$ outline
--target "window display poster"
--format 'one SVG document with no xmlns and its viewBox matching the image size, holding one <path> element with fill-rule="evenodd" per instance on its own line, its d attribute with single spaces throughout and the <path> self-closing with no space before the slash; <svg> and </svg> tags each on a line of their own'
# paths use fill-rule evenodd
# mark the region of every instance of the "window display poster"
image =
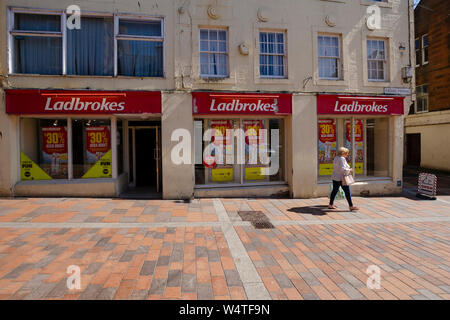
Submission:
<svg viewBox="0 0 450 320">
<path fill-rule="evenodd" d="M 262 134 L 261 133 L 261 137 L 257 137 L 260 135 L 259 129 L 264 129 L 264 124 L 263 120 L 243 120 L 243 124 L 244 128 L 243 129 L 245 133 L 246 153 L 248 153 L 248 146 L 251 144 L 257 144 L 259 143 L 260 145 L 264 143 Z M 255 131 L 251 131 L 252 128 Z M 260 138 L 260 141 L 258 141 L 258 138 Z"/>
<path fill-rule="evenodd" d="M 228 182 L 233 181 L 233 168 L 229 168 L 225 167 L 226 168 L 215 168 L 211 170 L 212 178 L 212 182 Z"/>
<path fill-rule="evenodd" d="M 332 175 L 333 171 L 333 161 L 337 151 L 336 132 L 336 125 L 335 120 L 331 119 L 319 119 L 318 122 L 318 135 L 319 141 L 318 145 L 319 167 L 319 176 L 325 176 Z"/>
<path fill-rule="evenodd" d="M 20 156 L 21 170 L 21 180 L 51 180 L 52 178 L 43 170 L 27 156 L 26 157 L 25 153 L 21 152 Z"/>
<path fill-rule="evenodd" d="M 232 134 L 233 125 L 232 120 L 211 120 L 210 125 L 211 129 L 214 129 L 214 132 L 211 138 L 211 142 L 218 148 L 224 148 L 224 157 L 225 155 L 224 163 L 233 163 L 233 132 Z"/>
<path fill-rule="evenodd" d="M 67 178 L 68 162 L 68 154 L 67 131 L 65 126 L 45 126 L 41 128 L 42 136 L 42 169 L 50 176 L 54 178 Z"/>
<path fill-rule="evenodd" d="M 263 180 L 267 177 L 265 174 L 266 167 L 249 167 L 249 168 L 245 168 L 245 180 Z"/>
<path fill-rule="evenodd" d="M 351 148 L 351 120 L 346 120 L 345 124 L 346 128 L 346 132 L 345 147 L 350 150 L 348 161 L 351 162 L 350 158 L 351 160 L 353 150 L 356 150 L 355 162 L 355 166 L 354 170 L 355 174 L 363 174 L 364 150 L 363 124 L 363 120 L 355 120 L 355 134 L 354 138 L 355 144 L 354 148 Z"/>
<path fill-rule="evenodd" d="M 233 168 L 225 164 L 228 163 L 232 163 L 233 157 L 233 132 L 232 134 L 233 125 L 232 120 L 211 120 L 210 125 L 211 129 L 214 129 L 213 134 L 211 140 L 214 145 L 219 148 L 224 148 L 224 157 L 225 155 L 224 163 L 218 165 L 211 170 L 211 178 L 212 182 L 228 182 L 233 181 Z"/>
<path fill-rule="evenodd" d="M 112 177 L 112 167 L 110 133 L 109 126 L 90 126 L 85 128 L 86 136 L 86 155 L 85 163 L 93 165 L 83 176 L 83 178 L 103 178 Z"/>
<path fill-rule="evenodd" d="M 256 163 L 252 164 L 249 164 L 250 160 L 250 146 L 256 145 L 259 148 L 265 148 L 262 132 L 260 130 L 264 129 L 264 120 L 243 120 L 243 128 L 245 135 L 245 162 L 247 167 L 245 170 L 245 180 L 262 180 L 268 177 L 263 173 L 265 172 L 258 158 L 259 158 L 257 153 L 256 158 Z"/>
</svg>

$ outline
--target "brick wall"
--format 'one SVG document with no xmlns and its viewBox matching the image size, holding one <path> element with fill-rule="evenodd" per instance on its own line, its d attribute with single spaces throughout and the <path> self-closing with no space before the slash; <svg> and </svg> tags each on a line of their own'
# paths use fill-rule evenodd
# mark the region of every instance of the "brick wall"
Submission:
<svg viewBox="0 0 450 320">
<path fill-rule="evenodd" d="M 416 85 L 429 84 L 429 111 L 434 111 L 450 109 L 450 0 L 421 0 L 415 11 L 415 38 L 421 38 L 422 35 L 428 34 L 429 44 L 428 54 L 430 62 L 422 67 L 422 56 L 420 52 L 420 66 L 416 68 Z"/>
</svg>

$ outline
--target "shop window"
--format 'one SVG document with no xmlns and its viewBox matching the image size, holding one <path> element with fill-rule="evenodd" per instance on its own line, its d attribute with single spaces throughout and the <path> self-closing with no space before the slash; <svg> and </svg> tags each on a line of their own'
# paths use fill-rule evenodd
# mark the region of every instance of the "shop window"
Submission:
<svg viewBox="0 0 450 320">
<path fill-rule="evenodd" d="M 111 134 L 110 120 L 88 120 L 74 119 L 72 122 L 72 134 L 73 156 L 73 178 L 112 178 Z"/>
<path fill-rule="evenodd" d="M 337 153 L 338 148 L 344 147 L 350 150 L 347 160 L 348 164 L 354 169 L 354 174 L 357 179 L 363 179 L 366 177 L 386 177 L 390 176 L 389 159 L 389 118 L 367 118 L 363 119 L 353 118 L 324 118 L 318 120 L 318 168 L 319 180 L 330 181 L 333 170 L 333 160 Z"/>
<path fill-rule="evenodd" d="M 113 75 L 114 71 L 114 53 L 113 49 L 114 45 L 114 26 L 112 18 L 92 17 L 81 17 L 81 29 L 67 29 L 67 74 L 74 75 L 97 75 L 104 76 Z"/>
<path fill-rule="evenodd" d="M 163 77 L 163 45 L 162 20 L 138 21 L 120 19 L 119 23 L 118 48 L 118 75 L 145 77 Z"/>
<path fill-rule="evenodd" d="M 21 180 L 41 180 L 64 179 L 68 179 L 68 152 L 67 129 L 67 121 L 64 119 L 39 119 L 23 118 L 21 121 L 21 141 L 20 164 L 20 172 Z"/>
<path fill-rule="evenodd" d="M 429 47 L 428 40 L 428 36 L 427 34 L 422 36 L 422 65 L 428 64 L 428 45 Z"/>
<path fill-rule="evenodd" d="M 228 77 L 228 64 L 227 41 L 227 31 L 220 29 L 200 29 L 200 77 Z"/>
<path fill-rule="evenodd" d="M 260 77 L 277 78 L 284 78 L 286 75 L 286 57 L 285 32 L 260 32 Z"/>
<path fill-rule="evenodd" d="M 195 121 L 195 156 L 196 160 L 195 171 L 195 185 L 261 183 L 284 180 L 284 164 L 285 160 L 284 139 L 284 119 L 202 119 Z"/>
<path fill-rule="evenodd" d="M 428 111 L 428 104 L 429 98 L 428 89 L 428 85 L 422 85 L 416 87 L 416 108 L 415 112 L 417 113 L 426 112 Z"/>
<path fill-rule="evenodd" d="M 14 43 L 13 66 L 13 72 L 27 74 L 62 74 L 62 37 L 60 21 L 61 19 L 59 15 L 53 15 L 14 13 L 14 29 L 10 31 Z"/>
<path fill-rule="evenodd" d="M 386 41 L 381 39 L 367 39 L 367 59 L 368 81 L 387 81 L 387 64 L 386 45 Z"/>
<path fill-rule="evenodd" d="M 240 183 L 240 166 L 235 164 L 235 160 L 237 155 L 237 148 L 235 148 L 233 141 L 233 131 L 239 129 L 239 121 L 228 119 L 206 119 L 195 121 L 199 129 L 201 125 L 201 134 L 200 139 L 204 136 L 203 142 L 195 141 L 200 147 L 195 150 L 202 153 L 200 157 L 202 164 L 196 164 L 196 184 L 217 184 Z"/>
<path fill-rule="evenodd" d="M 318 55 L 319 75 L 319 79 L 338 80 L 340 77 L 341 70 L 340 72 L 340 47 L 339 43 L 340 41 L 338 36 L 318 35 Z"/>
</svg>

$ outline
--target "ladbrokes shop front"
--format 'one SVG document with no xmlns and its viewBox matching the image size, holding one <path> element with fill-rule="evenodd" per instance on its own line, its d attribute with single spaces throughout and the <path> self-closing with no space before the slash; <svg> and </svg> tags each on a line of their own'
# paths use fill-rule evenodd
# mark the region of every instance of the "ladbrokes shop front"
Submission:
<svg viewBox="0 0 450 320">
<path fill-rule="evenodd" d="M 353 169 L 356 183 L 352 187 L 352 191 L 356 194 L 393 194 L 401 190 L 402 181 L 401 176 L 401 168 L 403 151 L 400 143 L 403 136 L 403 124 L 404 98 L 391 96 L 368 96 L 336 95 L 317 95 L 317 177 L 318 193 L 322 195 L 327 193 L 333 170 L 333 160 L 337 153 L 338 148 L 345 147 L 350 150 L 348 162 Z"/>
<path fill-rule="evenodd" d="M 287 149 L 289 132 L 287 127 L 290 123 L 290 117 L 292 113 L 292 95 L 285 93 L 251 93 L 193 92 L 194 141 L 195 165 L 195 195 L 200 197 L 213 196 L 289 196 L 289 187 L 287 181 L 288 154 Z"/>
<path fill-rule="evenodd" d="M 18 163 L 17 164 L 17 175 L 21 179 L 14 186 L 14 195 L 37 196 L 116 196 L 128 188 L 140 186 L 148 188 L 148 192 L 159 193 L 161 188 L 160 149 L 161 93 L 148 91 L 96 91 L 74 90 L 15 90 L 6 90 L 6 114 L 17 118 Z"/>
<path fill-rule="evenodd" d="M 6 112 L 16 126 L 8 138 L 17 154 L 6 155 L 17 178 L 12 184 L 13 196 L 72 196 L 115 197 L 131 191 L 143 197 L 161 197 L 165 199 L 182 199 L 194 197 L 281 197 L 307 198 L 328 195 L 332 171 L 332 161 L 340 146 L 350 149 L 349 163 L 355 170 L 355 183 L 352 187 L 353 194 L 383 195 L 401 192 L 403 149 L 403 113 L 405 109 L 403 97 L 325 94 L 240 92 L 104 91 L 80 90 L 6 90 Z"/>
</svg>

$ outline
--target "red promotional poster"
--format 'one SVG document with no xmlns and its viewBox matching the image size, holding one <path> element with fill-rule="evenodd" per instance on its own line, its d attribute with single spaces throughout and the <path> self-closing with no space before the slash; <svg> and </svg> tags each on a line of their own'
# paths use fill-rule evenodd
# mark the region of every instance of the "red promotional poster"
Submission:
<svg viewBox="0 0 450 320">
<path fill-rule="evenodd" d="M 363 141 L 363 124 L 362 120 L 356 120 L 355 123 L 355 142 L 359 142 Z M 346 137 L 347 141 L 351 141 L 350 135 L 351 129 L 351 123 L 350 121 L 346 121 Z"/>
<path fill-rule="evenodd" d="M 42 168 L 47 174 L 53 178 L 65 178 L 67 175 L 68 152 L 67 135 L 67 131 L 65 126 L 49 126 L 47 127 L 42 127 Z"/>
<path fill-rule="evenodd" d="M 233 129 L 232 122 L 231 120 L 211 120 L 211 129 L 215 129 L 214 134 L 211 138 L 211 141 L 213 141 L 215 145 L 220 146 L 218 145 L 222 145 L 225 140 L 225 145 L 231 145 L 233 134 L 231 130 Z"/>
<path fill-rule="evenodd" d="M 364 128 L 363 120 L 355 120 L 354 137 L 354 150 L 356 150 L 355 163 L 355 174 L 363 174 L 364 148 L 364 136 L 363 132 Z M 350 151 L 348 159 L 351 159 L 352 157 L 353 148 L 351 146 L 351 121 L 347 119 L 345 123 L 346 129 L 346 134 L 345 147 L 349 149 Z"/>
<path fill-rule="evenodd" d="M 262 132 L 259 131 L 264 128 L 264 124 L 263 120 L 243 120 L 245 136 L 245 141 L 247 145 L 254 144 L 262 144 L 263 142 L 263 136 Z M 258 142 L 258 135 L 260 140 Z M 253 129 L 254 131 L 250 130 Z"/>
<path fill-rule="evenodd" d="M 335 142 L 336 140 L 336 128 L 335 121 L 331 119 L 322 119 L 324 120 L 319 120 L 319 137 L 320 141 L 324 143 L 329 142 Z"/>
<path fill-rule="evenodd" d="M 42 148 L 44 152 L 48 154 L 59 153 L 67 153 L 67 132 L 64 126 L 54 126 L 52 127 L 42 127 Z"/>
<path fill-rule="evenodd" d="M 92 154 L 101 153 L 106 153 L 111 148 L 110 143 L 110 131 L 108 126 L 95 126 L 91 127 L 86 127 L 86 150 Z"/>
</svg>

